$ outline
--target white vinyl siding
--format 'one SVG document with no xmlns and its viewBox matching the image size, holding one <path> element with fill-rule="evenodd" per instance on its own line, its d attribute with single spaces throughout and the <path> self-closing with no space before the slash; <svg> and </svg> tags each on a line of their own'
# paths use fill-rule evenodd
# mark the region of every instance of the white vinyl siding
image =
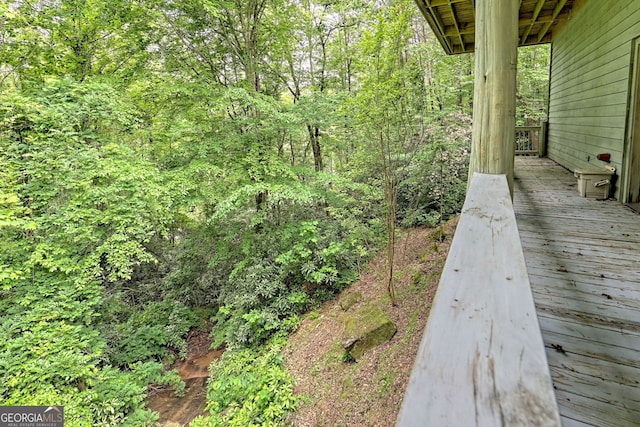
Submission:
<svg viewBox="0 0 640 427">
<path fill-rule="evenodd" d="M 569 169 L 588 167 L 601 167 L 605 164 L 596 159 L 597 153 L 611 153 L 612 165 L 620 170 L 623 158 L 632 47 L 632 41 L 640 35 L 640 0 L 590 0 L 574 11 L 570 19 L 554 38 L 552 54 L 549 111 L 548 156 Z"/>
</svg>

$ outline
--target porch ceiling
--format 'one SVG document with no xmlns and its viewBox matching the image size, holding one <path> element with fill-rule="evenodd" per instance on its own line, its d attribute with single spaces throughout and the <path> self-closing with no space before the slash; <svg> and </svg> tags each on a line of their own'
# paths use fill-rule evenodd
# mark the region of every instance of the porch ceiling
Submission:
<svg viewBox="0 0 640 427">
<path fill-rule="evenodd" d="M 446 52 L 450 54 L 473 52 L 475 35 L 475 17 L 474 8 L 475 0 L 416 0 L 418 6 Z M 533 45 L 547 43 L 551 41 L 553 29 L 561 22 L 567 19 L 574 4 L 578 0 L 520 0 L 519 21 L 519 46 Z"/>
</svg>

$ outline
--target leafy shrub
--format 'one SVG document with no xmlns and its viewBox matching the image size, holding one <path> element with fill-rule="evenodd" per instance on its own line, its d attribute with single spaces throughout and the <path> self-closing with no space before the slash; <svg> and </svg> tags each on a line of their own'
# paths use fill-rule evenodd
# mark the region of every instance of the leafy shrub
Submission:
<svg viewBox="0 0 640 427">
<path fill-rule="evenodd" d="M 417 153 L 399 186 L 398 193 L 398 219 L 404 227 L 426 225 L 432 227 L 460 212 L 466 192 L 471 134 L 471 117 L 455 112 L 446 116 L 428 128 L 427 144 Z"/>
<path fill-rule="evenodd" d="M 299 222 L 293 227 L 285 229 L 280 245 L 285 251 L 279 255 L 275 260 L 281 267 L 288 280 L 298 283 L 306 284 L 307 290 L 315 290 L 321 288 L 327 288 L 334 292 L 339 291 L 356 278 L 356 260 L 357 248 L 352 240 L 348 240 L 349 233 L 338 224 L 327 220 L 320 222 L 316 220 Z"/>
<path fill-rule="evenodd" d="M 65 406 L 65 419 L 70 426 L 120 425 L 150 425 L 157 420 L 157 415 L 145 409 L 144 400 L 149 383 L 170 384 L 178 389 L 182 386 L 174 374 L 163 374 L 163 364 L 155 362 L 133 364 L 129 372 L 124 372 L 111 366 L 103 364 L 105 343 L 96 330 L 88 323 L 92 318 L 87 311 L 93 306 L 80 296 L 66 300 L 63 307 L 49 291 L 54 282 L 49 274 L 49 286 L 36 282 L 22 286 L 19 282 L 12 289 L 1 291 L 0 310 L 5 314 L 0 320 L 0 401 L 7 405 L 48 405 L 53 403 Z M 72 283 L 63 281 L 56 284 L 54 292 L 68 296 L 71 288 L 86 296 L 91 294 L 93 288 L 86 284 L 83 293 Z"/>
<path fill-rule="evenodd" d="M 291 324 L 290 318 L 304 309 L 308 301 L 306 297 L 301 297 L 299 293 L 292 293 L 281 278 L 281 274 L 274 264 L 256 261 L 256 264 L 246 267 L 233 276 L 229 282 L 229 286 L 222 290 L 220 300 L 224 305 L 220 307 L 215 317 L 214 334 L 215 339 L 214 346 L 219 346 L 225 344 L 233 344 L 245 346 L 260 344 L 277 331 L 288 329 L 287 325 Z"/>
<path fill-rule="evenodd" d="M 159 361 L 167 356 L 167 348 L 170 347 L 178 351 L 179 357 L 184 358 L 187 352 L 185 337 L 190 329 L 198 325 L 198 317 L 195 312 L 179 302 L 167 300 L 149 303 L 140 309 L 133 307 L 130 312 L 128 318 L 115 326 L 108 323 L 99 323 L 104 336 L 110 337 L 110 348 L 107 355 L 112 363 L 125 367 L 135 362 L 153 360 Z"/>
<path fill-rule="evenodd" d="M 297 327 L 298 315 L 314 304 L 329 298 L 357 278 L 358 261 L 365 254 L 359 240 L 350 235 L 349 231 L 337 221 L 304 220 L 262 230 L 245 236 L 251 243 L 250 252 L 233 254 L 237 257 L 234 269 L 220 282 L 217 290 L 219 309 L 214 319 L 213 334 L 215 347 L 227 344 L 249 346 L 260 344 L 277 332 L 290 332 Z"/>
<path fill-rule="evenodd" d="M 196 418 L 190 425 L 194 427 L 214 426 L 243 427 L 247 426 L 282 425 L 288 414 L 296 408 L 299 399 L 293 394 L 293 379 L 286 370 L 281 351 L 286 341 L 281 338 L 275 338 L 259 350 L 245 348 L 225 352 L 222 358 L 212 364 L 210 368 L 211 372 L 207 395 L 207 409 L 212 415 Z"/>
</svg>

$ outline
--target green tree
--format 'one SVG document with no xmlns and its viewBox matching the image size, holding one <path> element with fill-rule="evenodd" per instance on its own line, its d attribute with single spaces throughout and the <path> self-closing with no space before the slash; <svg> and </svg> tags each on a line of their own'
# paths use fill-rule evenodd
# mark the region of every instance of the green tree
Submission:
<svg viewBox="0 0 640 427">
<path fill-rule="evenodd" d="M 130 416 L 148 418 L 140 404 L 147 384 L 142 380 L 131 381 L 129 390 L 110 403 L 104 400 L 122 377 L 103 365 L 104 340 L 96 330 L 97 315 L 105 293 L 129 280 L 137 266 L 156 261 L 148 246 L 153 239 L 162 239 L 171 221 L 171 199 L 156 168 L 135 156 L 133 151 L 119 141 L 123 134 L 136 127 L 136 117 L 105 84 L 75 83 L 69 80 L 51 79 L 34 94 L 9 92 L 0 97 L 0 161 L 7 166 L 7 181 L 3 182 L 3 220 L 0 237 L 4 250 L 0 262 L 3 266 L 2 283 L 2 386 L 0 393 L 4 402 L 42 404 L 54 401 L 67 404 L 70 420 L 80 425 L 96 425 L 104 409 L 114 408 L 116 419 Z"/>
<path fill-rule="evenodd" d="M 516 118 L 517 125 L 526 126 L 537 125 L 541 120 L 546 120 L 549 91 L 549 77 L 550 49 L 549 45 L 542 45 L 538 46 L 522 47 L 518 49 L 518 60 Z"/>
<path fill-rule="evenodd" d="M 393 303 L 393 246 L 398 226 L 434 225 L 457 212 L 463 199 L 470 124 L 472 57 L 444 55 L 414 6 L 400 0 L 384 3 L 303 0 L 292 2 L 281 0 L 169 0 L 163 1 L 45 0 L 0 4 L 0 246 L 0 400 L 7 403 L 66 404 L 70 425 L 150 425 L 155 419 L 142 402 L 149 383 L 180 385 L 174 373 L 163 373 L 162 363 L 186 353 L 185 335 L 206 317 L 217 344 L 239 349 L 214 368 L 228 377 L 211 383 L 209 406 L 226 425 L 260 421 L 260 411 L 270 411 L 272 421 L 282 420 L 295 404 L 289 393 L 291 384 L 271 339 L 294 330 L 302 312 L 338 293 L 356 277 L 367 257 L 386 240 L 389 269 L 386 279 Z M 548 51 L 522 51 L 522 121 L 540 116 Z M 245 361 L 260 358 L 260 367 L 252 372 Z"/>
<path fill-rule="evenodd" d="M 57 1 L 20 1 L 5 7 L 0 30 L 4 32 L 0 61 L 3 65 L 3 81 L 12 76 L 22 85 L 42 83 L 47 76 L 69 76 L 80 82 L 90 76 L 106 76 L 110 80 L 130 81 L 132 77 L 146 62 L 147 56 L 146 47 L 154 42 L 149 15 L 153 16 L 153 4 L 123 1 L 85 0 L 61 0 Z"/>
<path fill-rule="evenodd" d="M 410 69 L 407 65 L 411 18 L 415 12 L 413 7 L 401 2 L 397 2 L 377 11 L 376 18 L 370 30 L 364 33 L 361 44 L 363 53 L 368 57 L 368 68 L 362 82 L 362 87 L 355 99 L 355 109 L 363 133 L 376 154 L 384 190 L 385 221 L 387 236 L 387 289 L 392 305 L 396 304 L 394 280 L 394 266 L 397 217 L 397 197 L 399 178 L 398 174 L 407 164 L 418 140 L 413 136 L 417 124 L 413 119 L 415 112 L 414 107 L 421 108 L 412 99 L 411 94 L 415 81 L 410 74 Z"/>
</svg>

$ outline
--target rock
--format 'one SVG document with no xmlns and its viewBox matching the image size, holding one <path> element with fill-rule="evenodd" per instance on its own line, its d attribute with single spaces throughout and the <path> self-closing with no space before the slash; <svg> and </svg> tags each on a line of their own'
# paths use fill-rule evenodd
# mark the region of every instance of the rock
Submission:
<svg viewBox="0 0 640 427">
<path fill-rule="evenodd" d="M 345 330 L 341 342 L 342 345 L 352 358 L 356 361 L 368 350 L 388 341 L 393 337 L 397 330 L 396 326 L 382 310 L 378 306 L 372 305 L 368 305 L 353 312 L 345 317 Z"/>
<path fill-rule="evenodd" d="M 430 232 L 428 233 L 427 238 L 427 239 L 437 243 L 438 242 L 442 242 L 447 239 L 448 236 L 448 232 L 444 224 L 441 224 L 435 228 Z"/>
<path fill-rule="evenodd" d="M 344 311 L 346 311 L 359 302 L 362 301 L 362 294 L 359 292 L 347 292 L 340 297 L 339 304 L 340 308 Z"/>
</svg>

